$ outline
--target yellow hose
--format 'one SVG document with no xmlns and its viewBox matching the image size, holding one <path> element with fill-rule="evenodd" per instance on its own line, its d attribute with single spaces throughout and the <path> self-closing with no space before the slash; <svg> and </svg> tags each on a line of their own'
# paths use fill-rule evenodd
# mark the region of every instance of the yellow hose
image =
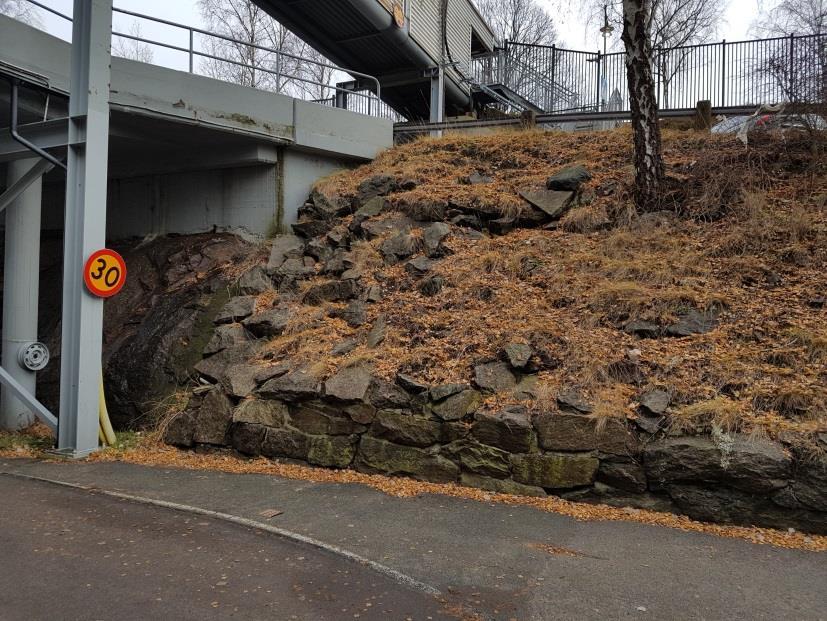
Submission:
<svg viewBox="0 0 827 621">
<path fill-rule="evenodd" d="M 99 431 L 103 445 L 115 446 L 117 443 L 117 439 L 109 418 L 104 389 L 103 377 L 101 372 L 101 378 L 99 388 L 99 420 L 100 424 Z"/>
</svg>

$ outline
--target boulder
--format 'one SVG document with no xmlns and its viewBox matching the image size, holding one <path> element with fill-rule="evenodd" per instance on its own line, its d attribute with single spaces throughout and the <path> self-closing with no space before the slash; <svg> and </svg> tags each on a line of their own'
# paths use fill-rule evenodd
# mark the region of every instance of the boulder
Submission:
<svg viewBox="0 0 827 621">
<path fill-rule="evenodd" d="M 498 411 L 484 410 L 476 412 L 471 433 L 476 440 L 483 444 L 496 447 L 511 453 L 528 453 L 537 450 L 537 438 L 528 414 L 524 408 L 512 408 Z"/>
<path fill-rule="evenodd" d="M 451 234 L 451 227 L 447 224 L 443 222 L 436 222 L 423 229 L 423 239 L 426 255 L 430 258 L 437 258 L 445 255 L 445 249 L 443 245 L 444 240 Z"/>
<path fill-rule="evenodd" d="M 430 389 L 429 395 L 431 400 L 435 402 L 440 401 L 470 388 L 467 384 L 445 384 Z"/>
<path fill-rule="evenodd" d="M 634 335 L 643 338 L 648 338 L 652 339 L 660 337 L 662 333 L 662 328 L 653 322 L 634 320 L 625 324 L 623 330 L 628 334 Z"/>
<path fill-rule="evenodd" d="M 478 365 L 474 368 L 475 376 L 475 384 L 482 390 L 494 393 L 510 391 L 515 388 L 517 381 L 508 364 L 503 362 L 497 361 Z"/>
<path fill-rule="evenodd" d="M 518 483 L 510 479 L 499 479 L 482 476 L 468 472 L 462 472 L 460 480 L 460 484 L 467 487 L 471 487 L 501 494 L 520 496 L 543 497 L 547 496 L 546 491 L 539 487 L 526 485 Z"/>
<path fill-rule="evenodd" d="M 641 412 L 646 415 L 656 417 L 664 415 L 671 402 L 671 395 L 667 392 L 663 390 L 652 390 L 643 394 L 639 400 Z"/>
<path fill-rule="evenodd" d="M 286 404 L 282 402 L 273 400 L 263 400 L 253 399 L 244 401 L 234 410 L 232 421 L 237 424 L 241 423 L 255 425 L 260 425 L 268 427 L 282 427 L 286 422 L 288 413 L 288 409 Z"/>
<path fill-rule="evenodd" d="M 577 192 L 582 184 L 591 180 L 593 176 L 584 167 L 579 165 L 565 168 L 549 178 L 546 183 L 546 187 L 550 190 Z"/>
<path fill-rule="evenodd" d="M 348 228 L 352 232 L 358 234 L 362 229 L 362 224 L 371 218 L 378 216 L 388 209 L 388 203 L 386 199 L 382 197 L 374 197 L 362 205 L 355 213 Z"/>
<path fill-rule="evenodd" d="M 332 218 L 344 216 L 352 211 L 350 200 L 334 192 L 328 192 L 315 188 L 311 191 L 310 200 L 314 208 L 314 212 L 318 215 L 325 218 Z"/>
<path fill-rule="evenodd" d="M 335 310 L 330 315 L 339 318 L 345 321 L 350 327 L 355 328 L 362 326 L 367 322 L 367 310 L 365 302 L 359 300 L 355 300 L 349 304 L 346 308 L 339 310 Z"/>
<path fill-rule="evenodd" d="M 364 296 L 364 300 L 369 303 L 377 303 L 383 300 L 382 290 L 379 285 L 370 285 L 366 290 Z"/>
<path fill-rule="evenodd" d="M 300 221 L 291 225 L 293 232 L 297 235 L 307 239 L 312 239 L 326 234 L 332 227 L 331 220 L 307 218 L 302 218 Z"/>
<path fill-rule="evenodd" d="M 267 273 L 271 275 L 275 274 L 276 270 L 282 266 L 287 259 L 300 259 L 304 253 L 304 240 L 297 236 L 289 235 L 278 235 L 272 242 L 270 256 L 266 268 Z"/>
<path fill-rule="evenodd" d="M 193 437 L 193 441 L 198 444 L 227 445 L 227 433 L 232 421 L 233 407 L 229 399 L 220 389 L 214 388 L 207 393 L 203 400 L 196 416 Z"/>
<path fill-rule="evenodd" d="M 352 280 L 333 280 L 314 285 L 306 292 L 303 298 L 303 303 L 309 305 L 319 305 L 325 302 L 336 302 L 349 300 L 356 297 L 359 292 L 358 285 Z"/>
<path fill-rule="evenodd" d="M 307 244 L 304 258 L 312 258 L 316 262 L 324 263 L 330 260 L 334 254 L 334 249 L 330 247 L 327 241 L 327 236 L 310 240 Z"/>
<path fill-rule="evenodd" d="M 261 454 L 266 457 L 273 458 L 289 458 L 293 459 L 306 460 L 310 447 L 310 437 L 298 430 L 286 428 L 267 428 L 261 446 Z"/>
<path fill-rule="evenodd" d="M 599 459 L 588 453 L 547 453 L 543 454 L 523 454 L 511 456 L 513 477 L 516 482 L 548 489 L 568 489 L 591 485 L 595 480 L 599 465 Z"/>
<path fill-rule="evenodd" d="M 325 394 L 327 398 L 333 399 L 345 402 L 364 401 L 367 396 L 367 392 L 370 387 L 373 378 L 371 368 L 363 365 L 343 368 L 325 383 Z"/>
<path fill-rule="evenodd" d="M 194 435 L 195 423 L 197 411 L 188 409 L 175 415 L 169 422 L 164 433 L 164 442 L 170 445 L 185 448 L 189 448 L 193 446 L 194 442 Z"/>
<path fill-rule="evenodd" d="M 261 448 L 264 438 L 266 429 L 262 425 L 242 423 L 240 424 L 234 424 L 232 428 L 230 445 L 237 451 L 245 455 L 252 456 L 257 456 L 261 454 Z"/>
<path fill-rule="evenodd" d="M 459 476 L 459 467 L 452 461 L 423 449 L 399 445 L 369 436 L 363 436 L 360 441 L 355 465 L 357 469 L 364 472 L 391 475 L 408 475 L 420 480 L 445 483 L 457 481 Z"/>
<path fill-rule="evenodd" d="M 330 437 L 326 436 L 311 436 L 306 460 L 311 464 L 323 467 L 344 469 L 350 466 L 356 454 L 356 446 L 360 437 L 355 435 Z"/>
<path fill-rule="evenodd" d="M 620 463 L 601 461 L 597 476 L 597 480 L 613 488 L 619 489 L 627 492 L 641 494 L 647 491 L 647 480 L 643 467 L 639 464 L 634 462 L 624 463 Z"/>
<path fill-rule="evenodd" d="M 269 276 L 263 266 L 255 266 L 243 274 L 239 279 L 236 285 L 238 292 L 243 295 L 258 295 L 273 289 L 273 284 Z"/>
<path fill-rule="evenodd" d="M 377 408 L 367 403 L 356 403 L 347 405 L 342 408 L 346 415 L 353 421 L 362 425 L 370 425 L 377 413 Z"/>
<path fill-rule="evenodd" d="M 575 192 L 565 191 L 541 190 L 522 190 L 518 194 L 530 204 L 544 213 L 551 219 L 557 219 L 562 216 L 572 203 L 575 196 Z"/>
<path fill-rule="evenodd" d="M 242 325 L 234 323 L 232 324 L 226 324 L 217 326 L 212 337 L 202 353 L 206 356 L 210 356 L 233 346 L 245 343 L 251 339 Z"/>
<path fill-rule="evenodd" d="M 738 434 L 717 442 L 709 437 L 669 437 L 647 445 L 644 452 L 644 464 L 647 476 L 651 483 L 661 485 L 678 482 L 724 484 L 751 493 L 766 493 L 783 488 L 791 477 L 792 460 L 781 444 Z"/>
<path fill-rule="evenodd" d="M 431 404 L 430 411 L 444 421 L 452 421 L 459 420 L 475 412 L 480 406 L 482 402 L 482 396 L 478 391 L 469 389 L 452 395 L 439 402 Z"/>
<path fill-rule="evenodd" d="M 369 219 L 362 223 L 357 232 L 366 236 L 367 238 L 372 239 L 391 233 L 409 230 L 415 223 L 411 218 L 403 214 L 395 213 L 384 214 L 380 217 Z"/>
<path fill-rule="evenodd" d="M 504 349 L 504 353 L 511 367 L 518 370 L 524 369 L 529 363 L 534 353 L 530 345 L 519 343 L 509 343 Z"/>
<path fill-rule="evenodd" d="M 270 338 L 281 335 L 294 315 L 293 311 L 287 308 L 275 308 L 259 313 L 255 314 L 243 321 L 242 325 L 252 334 L 259 338 Z"/>
<path fill-rule="evenodd" d="M 395 235 L 385 240 L 381 245 L 379 250 L 388 265 L 393 265 L 413 255 L 416 250 L 417 242 L 410 233 L 408 229 L 400 231 Z"/>
<path fill-rule="evenodd" d="M 539 379 L 537 375 L 527 375 L 522 377 L 511 393 L 514 398 L 520 400 L 537 400 L 539 392 L 538 389 Z"/>
<path fill-rule="evenodd" d="M 228 367 L 238 364 L 245 364 L 260 351 L 260 345 L 256 342 L 245 342 L 240 344 L 225 348 L 212 356 L 204 359 L 194 365 L 194 369 L 202 376 L 212 382 L 220 382 L 225 378 Z"/>
<path fill-rule="evenodd" d="M 462 469 L 479 475 L 501 479 L 509 477 L 511 468 L 509 455 L 506 451 L 474 442 L 461 442 L 459 447 L 455 449 L 446 449 L 459 459 Z"/>
<path fill-rule="evenodd" d="M 420 394 L 429 390 L 428 385 L 418 380 L 412 376 L 402 373 L 397 373 L 396 380 L 397 384 L 406 391 L 413 394 Z"/>
<path fill-rule="evenodd" d="M 557 405 L 561 412 L 577 414 L 589 414 L 593 412 L 593 407 L 585 398 L 582 394 L 575 390 L 571 389 L 564 389 L 557 395 Z"/>
<path fill-rule="evenodd" d="M 256 296 L 238 296 L 230 299 L 222 308 L 214 319 L 214 324 L 229 324 L 239 322 L 254 314 L 256 302 Z"/>
<path fill-rule="evenodd" d="M 827 534 L 827 521 L 824 513 L 804 510 L 793 510 L 781 507 L 766 498 L 742 491 L 720 487 L 712 488 L 687 484 L 673 484 L 668 487 L 669 495 L 680 511 L 695 520 L 719 523 L 729 523 L 750 526 L 756 525 L 785 530 L 789 528 L 819 534 Z"/>
<path fill-rule="evenodd" d="M 793 486 L 795 496 L 801 504 L 811 509 L 827 512 L 827 458 L 823 457 L 819 458 L 816 457 L 800 465 L 797 472 L 797 479 Z M 827 521 L 827 514 L 824 519 Z"/>
<path fill-rule="evenodd" d="M 374 379 L 371 384 L 367 397 L 369 403 L 379 409 L 407 409 L 411 402 L 411 397 L 409 393 L 400 386 L 380 379 Z"/>
<path fill-rule="evenodd" d="M 431 276 L 421 281 L 417 286 L 418 291 L 425 297 L 433 297 L 439 294 L 442 290 L 445 284 L 445 280 L 442 276 L 437 275 Z"/>
<path fill-rule="evenodd" d="M 570 414 L 554 412 L 544 412 L 535 417 L 534 424 L 537 431 L 540 448 L 552 451 L 591 451 L 596 450 L 613 455 L 634 455 L 637 451 L 637 443 L 635 437 L 629 430 L 624 419 L 616 418 L 609 418 L 598 428 L 596 420 L 581 414 Z"/>
<path fill-rule="evenodd" d="M 384 342 L 387 335 L 387 323 L 384 315 L 380 315 L 376 320 L 368 334 L 366 343 L 369 349 L 375 349 Z"/>
<path fill-rule="evenodd" d="M 667 428 L 668 420 L 666 417 L 658 416 L 655 417 L 642 414 L 633 420 L 635 424 L 641 431 L 654 435 Z"/>
<path fill-rule="evenodd" d="M 268 381 L 258 390 L 258 394 L 265 399 L 275 399 L 287 401 L 302 399 L 311 399 L 320 395 L 320 385 L 319 380 L 305 369 L 295 369 L 279 377 L 274 378 Z"/>
<path fill-rule="evenodd" d="M 275 271 L 275 276 L 282 284 L 287 281 L 308 278 L 316 274 L 316 271 L 311 258 L 307 257 L 301 258 L 289 258 L 282 263 Z"/>
<path fill-rule="evenodd" d="M 405 263 L 405 271 L 409 274 L 415 277 L 422 277 L 433 269 L 434 261 L 423 256 L 420 256 Z"/>
<path fill-rule="evenodd" d="M 398 444 L 420 447 L 428 447 L 439 442 L 441 435 L 441 426 L 439 422 L 418 416 L 413 415 L 410 411 L 398 410 L 379 410 L 369 430 L 371 436 L 389 441 Z"/>
<path fill-rule="evenodd" d="M 258 385 L 258 377 L 260 369 L 257 365 L 253 365 L 248 363 L 231 364 L 225 369 L 220 380 L 220 384 L 222 388 L 228 395 L 238 398 L 245 398 L 252 394 Z"/>
<path fill-rule="evenodd" d="M 686 337 L 701 334 L 705 334 L 713 330 L 717 325 L 717 316 L 713 313 L 701 313 L 695 310 L 692 310 L 680 316 L 677 322 L 667 327 L 665 331 L 666 335 L 674 337 Z"/>
<path fill-rule="evenodd" d="M 349 338 L 351 339 L 346 339 L 336 344 L 331 350 L 331 355 L 336 356 L 341 356 L 346 355 L 350 353 L 356 349 L 359 345 L 358 339 L 353 338 Z"/>
<path fill-rule="evenodd" d="M 348 435 L 362 433 L 368 428 L 356 422 L 340 407 L 317 401 L 312 401 L 304 403 L 289 405 L 290 416 L 290 423 L 294 428 L 311 435 Z"/>
<path fill-rule="evenodd" d="M 376 197 L 382 196 L 386 196 L 397 189 L 398 185 L 397 179 L 392 176 L 384 174 L 379 174 L 371 177 L 361 182 L 357 188 L 357 203 L 363 205 L 368 201 Z"/>
</svg>

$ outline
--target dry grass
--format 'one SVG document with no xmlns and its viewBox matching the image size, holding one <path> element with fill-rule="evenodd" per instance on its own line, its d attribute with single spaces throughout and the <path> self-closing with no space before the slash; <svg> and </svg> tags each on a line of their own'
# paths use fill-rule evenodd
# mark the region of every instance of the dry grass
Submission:
<svg viewBox="0 0 827 621">
<path fill-rule="evenodd" d="M 663 386 L 676 396 L 677 425 L 705 429 L 713 427 L 774 435 L 798 429 L 810 434 L 827 429 L 827 337 L 824 311 L 807 304 L 812 297 L 827 292 L 827 214 L 819 197 L 827 194 L 827 181 L 805 166 L 790 168 L 790 161 L 808 156 L 790 153 L 791 141 L 760 142 L 749 150 L 732 138 L 666 131 L 664 141 L 670 173 L 684 178 L 679 210 L 693 218 L 660 212 L 615 222 L 608 228 L 592 226 L 605 214 L 627 213 L 629 134 L 623 131 L 595 134 L 514 133 L 473 138 L 453 136 L 440 140 L 424 140 L 387 151 L 371 165 L 329 177 L 322 184 L 326 190 L 353 197 L 360 181 L 381 172 L 418 181 L 418 189 L 392 195 L 389 202 L 470 205 L 498 214 L 513 207 L 517 189 L 541 186 L 550 172 L 582 161 L 595 176 L 585 189 L 590 204 L 572 210 L 559 230 L 521 229 L 502 237 L 467 238 L 454 235 L 447 243 L 452 253 L 437 263 L 434 272 L 447 282 L 438 296 L 424 297 L 401 265 L 385 267 L 377 250 L 386 236 L 354 245 L 350 257 L 364 273 L 362 285 L 380 285 L 383 301 L 368 305 L 368 324 L 356 329 L 328 316 L 331 307 L 299 306 L 296 321 L 267 347 L 266 358 L 315 360 L 325 376 L 342 367 L 367 360 L 388 380 L 401 370 L 431 384 L 471 381 L 476 362 L 498 357 L 506 343 L 517 341 L 531 344 L 544 361 L 531 407 L 553 410 L 556 394 L 562 387 L 581 386 L 606 416 L 625 411 L 645 384 Z M 689 309 L 719 311 L 719 326 L 710 333 L 682 339 L 642 340 L 621 331 L 627 320 L 649 320 L 664 326 Z M 386 342 L 373 351 L 365 347 L 366 334 L 380 314 L 388 319 Z M 360 345 L 350 354 L 336 358 L 328 355 L 334 345 L 352 337 Z M 458 179 L 476 171 L 493 177 L 494 183 L 471 186 Z M 625 351 L 640 349 L 637 367 L 624 363 Z M 725 172 L 727 187 L 713 192 L 709 185 Z"/>
</svg>

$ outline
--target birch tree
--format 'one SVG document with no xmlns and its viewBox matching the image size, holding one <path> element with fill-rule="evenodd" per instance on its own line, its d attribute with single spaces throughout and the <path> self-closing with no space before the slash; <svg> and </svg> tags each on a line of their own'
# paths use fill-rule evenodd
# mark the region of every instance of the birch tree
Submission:
<svg viewBox="0 0 827 621">
<path fill-rule="evenodd" d="M 658 111 L 652 76 L 651 43 L 648 27 L 648 12 L 650 8 L 650 0 L 623 0 L 623 20 L 622 39 L 626 53 L 626 64 L 632 123 L 634 135 L 635 195 L 636 206 L 642 211 L 655 209 L 659 202 L 661 186 L 664 175 L 660 129 L 658 123 Z"/>
</svg>

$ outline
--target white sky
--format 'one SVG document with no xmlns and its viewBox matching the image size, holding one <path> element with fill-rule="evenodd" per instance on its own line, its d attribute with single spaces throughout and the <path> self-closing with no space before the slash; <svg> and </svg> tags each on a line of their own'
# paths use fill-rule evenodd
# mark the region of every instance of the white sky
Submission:
<svg viewBox="0 0 827 621">
<path fill-rule="evenodd" d="M 569 1 L 567 10 L 565 0 L 539 0 L 556 20 L 561 38 L 561 46 L 573 49 L 596 50 L 603 45 L 596 25 L 587 25 L 579 9 L 581 3 Z M 116 7 L 141 13 L 148 14 L 171 21 L 198 27 L 201 23 L 196 0 L 115 0 Z M 730 0 L 725 22 L 721 26 L 718 38 L 733 41 L 750 38 L 748 32 L 762 4 L 772 0 Z M 141 36 L 187 47 L 188 43 L 186 32 L 149 23 L 143 22 L 141 26 Z M 186 55 L 154 48 L 155 62 L 184 69 L 187 62 Z M 65 38 L 70 37 L 70 28 L 65 22 L 51 15 L 41 12 L 44 25 L 50 31 Z M 44 3 L 66 14 L 71 14 L 73 0 L 40 0 Z M 129 31 L 129 19 L 115 14 L 114 25 L 116 30 Z"/>
</svg>

